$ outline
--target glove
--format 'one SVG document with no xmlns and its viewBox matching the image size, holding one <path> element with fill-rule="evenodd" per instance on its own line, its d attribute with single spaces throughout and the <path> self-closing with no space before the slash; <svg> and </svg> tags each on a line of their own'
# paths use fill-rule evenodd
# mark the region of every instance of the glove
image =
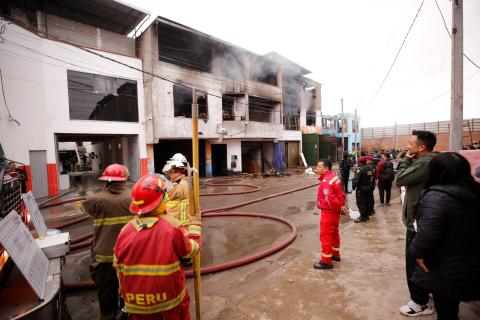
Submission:
<svg viewBox="0 0 480 320">
<path fill-rule="evenodd" d="M 198 214 L 190 217 L 191 224 L 194 224 L 201 225 L 201 210 Z"/>
</svg>

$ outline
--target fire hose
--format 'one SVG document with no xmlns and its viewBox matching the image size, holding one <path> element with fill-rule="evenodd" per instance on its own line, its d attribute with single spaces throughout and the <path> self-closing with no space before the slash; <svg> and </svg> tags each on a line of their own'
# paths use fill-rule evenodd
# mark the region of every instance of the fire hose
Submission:
<svg viewBox="0 0 480 320">
<path fill-rule="evenodd" d="M 230 180 L 237 179 L 239 179 L 235 177 L 223 177 L 219 178 L 209 179 L 205 181 L 205 185 L 208 186 L 213 186 L 211 187 L 220 186 L 224 187 L 226 186 L 241 187 L 245 187 L 252 188 L 252 190 L 245 191 L 227 192 L 205 193 L 200 194 L 200 196 L 210 196 L 227 195 L 231 195 L 244 194 L 256 192 L 260 190 L 262 188 L 259 186 L 248 184 L 231 184 L 215 183 L 214 181 Z"/>
<path fill-rule="evenodd" d="M 217 217 L 224 216 L 253 217 L 264 218 L 279 221 L 289 226 L 291 230 L 289 237 L 276 245 L 258 253 L 236 260 L 216 265 L 205 267 L 200 269 L 200 274 L 209 274 L 241 266 L 258 260 L 277 252 L 287 246 L 296 238 L 297 232 L 296 226 L 290 221 L 282 217 L 267 214 L 243 212 L 218 212 L 220 211 L 233 209 L 287 194 L 307 189 L 318 185 L 318 183 L 262 197 L 252 200 L 222 207 L 207 209 L 202 212 L 202 217 Z M 89 247 L 92 241 L 89 239 L 91 232 L 72 240 L 70 251 L 78 250 Z M 72 284 L 65 284 L 66 290 L 73 290 L 92 289 L 96 287 L 93 281 L 85 281 Z M 57 225 L 56 228 L 62 228 L 76 224 L 89 218 L 87 215 L 62 224 Z M 85 200 L 85 197 L 79 197 L 53 203 L 46 206 L 58 205 L 78 201 Z M 193 276 L 193 272 L 189 270 L 185 272 L 187 277 Z M 239 192 L 237 193 L 227 193 L 229 194 L 242 194 L 247 192 Z M 225 195 L 226 193 L 221 193 L 217 194 L 213 193 L 211 195 Z M 258 191 L 258 189 L 247 193 Z M 90 240 L 80 242 L 85 239 Z M 224 183 L 219 185 L 225 186 Z"/>
<path fill-rule="evenodd" d="M 248 264 L 254 262 L 279 251 L 287 246 L 294 241 L 297 235 L 297 227 L 290 221 L 282 217 L 267 214 L 243 212 L 212 212 L 203 214 L 202 212 L 202 217 L 220 217 L 224 216 L 245 217 L 254 217 L 270 219 L 284 223 L 291 229 L 291 233 L 286 239 L 275 245 L 265 250 L 243 258 L 215 265 L 204 267 L 200 269 L 200 274 L 210 274 L 230 269 Z M 90 280 L 79 282 L 73 284 L 65 283 L 64 286 L 66 290 L 87 290 L 96 288 L 95 283 Z M 185 273 L 186 277 L 193 277 L 193 271 L 188 269 Z M 76 249 L 87 247 L 90 244 L 78 243 Z"/>
</svg>

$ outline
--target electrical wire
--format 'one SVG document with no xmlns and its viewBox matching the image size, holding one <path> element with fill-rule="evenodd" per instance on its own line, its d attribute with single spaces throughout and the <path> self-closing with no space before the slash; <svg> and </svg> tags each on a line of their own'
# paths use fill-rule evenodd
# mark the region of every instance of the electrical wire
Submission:
<svg viewBox="0 0 480 320">
<path fill-rule="evenodd" d="M 450 38 L 451 40 L 452 38 L 452 36 L 449 29 L 448 28 L 445 18 L 442 12 L 437 0 L 435 0 L 436 6 L 440 14 L 443 21 L 444 26 L 446 31 Z M 462 51 L 462 55 L 471 63 L 480 70 L 480 66 L 478 65 L 463 52 Z"/>
<path fill-rule="evenodd" d="M 0 79 L 1 89 L 5 107 L 7 111 L 8 115 L 8 120 L 11 122 L 13 122 L 19 126 L 20 126 L 20 122 L 17 120 L 12 116 L 8 106 L 4 89 L 3 76 L 1 68 L 0 69 Z"/>
<path fill-rule="evenodd" d="M 422 1 L 416 14 L 404 38 L 399 49 L 396 54 L 394 59 L 390 66 L 390 67 L 386 75 L 379 86 L 374 95 L 364 110 L 368 109 L 370 107 L 380 91 L 388 78 L 397 60 L 406 41 L 421 10 L 424 4 L 424 0 L 422 0 Z"/>
</svg>

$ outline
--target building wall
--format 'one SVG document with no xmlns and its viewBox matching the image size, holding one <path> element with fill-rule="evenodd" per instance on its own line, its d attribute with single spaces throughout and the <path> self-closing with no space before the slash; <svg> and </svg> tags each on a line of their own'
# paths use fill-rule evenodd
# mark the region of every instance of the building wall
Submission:
<svg viewBox="0 0 480 320">
<path fill-rule="evenodd" d="M 1 142 L 8 157 L 29 165 L 29 150 L 46 150 L 49 168 L 57 164 L 55 133 L 138 135 L 139 159 L 146 158 L 145 132 L 143 123 L 144 115 L 144 97 L 142 73 L 94 55 L 64 43 L 42 38 L 14 24 L 8 24 L 4 36 L 7 40 L 0 51 L 0 66 L 3 76 L 3 82 L 7 103 L 13 117 L 20 122 L 20 126 L 8 120 L 8 115 L 5 108 L 0 108 L 0 130 Z M 139 123 L 105 121 L 70 120 L 67 78 L 67 70 L 72 70 L 131 79 L 137 81 Z M 142 60 L 103 52 L 98 52 L 104 55 L 130 65 L 135 68 L 142 68 Z"/>
<path fill-rule="evenodd" d="M 413 130 L 426 130 L 435 133 L 437 137 L 436 151 L 445 151 L 449 150 L 449 129 L 450 131 L 449 121 L 438 121 L 440 122 L 419 123 L 394 126 L 384 127 L 366 128 L 362 129 L 362 145 L 364 150 L 385 149 L 393 149 L 402 150 L 406 149 L 408 141 Z M 480 119 L 469 119 L 464 121 L 465 123 L 463 130 L 463 145 L 468 146 L 472 144 L 472 140 L 477 142 L 480 141 Z"/>
</svg>

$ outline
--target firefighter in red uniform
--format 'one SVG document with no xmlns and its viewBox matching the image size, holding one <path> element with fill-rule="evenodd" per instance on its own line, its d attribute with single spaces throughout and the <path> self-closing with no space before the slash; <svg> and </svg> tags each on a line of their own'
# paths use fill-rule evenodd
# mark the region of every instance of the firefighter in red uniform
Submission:
<svg viewBox="0 0 480 320">
<path fill-rule="evenodd" d="M 125 302 L 125 310 L 130 316 L 132 320 L 139 319 L 154 319 L 177 320 L 190 319 L 189 308 L 190 297 L 186 287 L 185 274 L 179 261 L 180 257 L 191 258 L 199 252 L 201 247 L 201 223 L 199 218 L 193 217 L 187 230 L 178 219 L 166 214 L 165 194 L 167 190 L 167 182 L 152 173 L 141 178 L 134 186 L 132 190 L 132 202 L 129 210 L 137 216 L 123 228 L 118 237 L 114 250 L 114 267 L 116 268 L 120 286 L 120 293 Z"/>
<path fill-rule="evenodd" d="M 320 175 L 320 183 L 317 198 L 317 208 L 321 209 L 320 232 L 320 240 L 322 248 L 321 257 L 320 261 L 314 264 L 314 269 L 333 269 L 332 261 L 340 261 L 340 246 L 339 227 L 340 215 L 347 210 L 344 206 L 345 202 L 345 196 L 342 189 L 341 179 L 331 170 L 332 166 L 332 162 L 327 159 L 320 159 L 314 172 Z"/>
</svg>

